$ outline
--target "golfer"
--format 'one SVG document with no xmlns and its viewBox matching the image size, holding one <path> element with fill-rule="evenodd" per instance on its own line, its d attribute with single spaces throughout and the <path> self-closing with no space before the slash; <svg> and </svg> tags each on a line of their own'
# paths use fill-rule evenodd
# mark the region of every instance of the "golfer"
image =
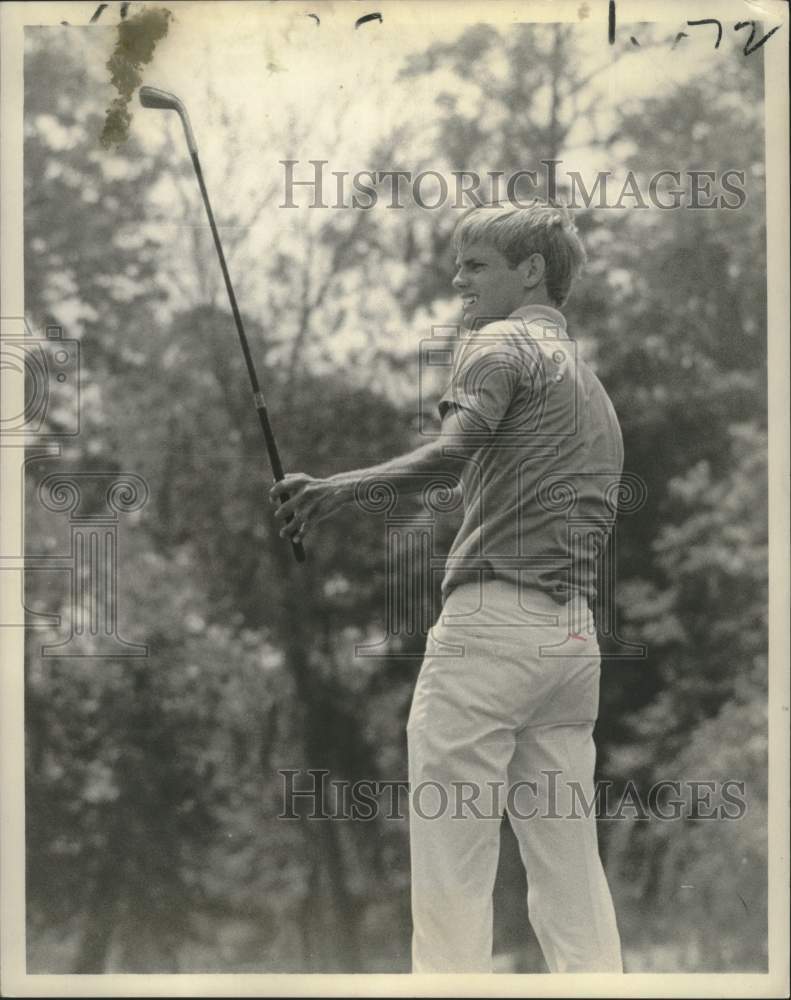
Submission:
<svg viewBox="0 0 791 1000">
<path fill-rule="evenodd" d="M 385 479 L 400 493 L 422 491 L 429 473 L 455 473 L 463 489 L 463 521 L 451 547 L 442 584 L 443 610 L 429 636 L 408 722 L 414 973 L 491 972 L 493 896 L 502 813 L 507 810 L 527 873 L 529 917 L 551 972 L 621 972 L 620 944 L 613 905 L 598 851 L 594 809 L 594 727 L 598 710 L 600 659 L 591 607 L 596 594 L 597 559 L 613 525 L 612 497 L 623 467 L 622 437 L 612 404 L 596 376 L 579 356 L 560 310 L 586 257 L 577 232 L 563 207 L 537 203 L 529 207 L 481 207 L 469 211 L 453 233 L 457 272 L 452 284 L 461 297 L 465 334 L 459 346 L 450 383 L 440 401 L 441 435 L 413 452 L 376 466 L 320 479 L 293 473 L 271 489 L 273 503 L 285 492 L 291 497 L 277 509 L 284 537 L 304 537 L 317 523 L 353 499 L 363 481 Z"/>
</svg>

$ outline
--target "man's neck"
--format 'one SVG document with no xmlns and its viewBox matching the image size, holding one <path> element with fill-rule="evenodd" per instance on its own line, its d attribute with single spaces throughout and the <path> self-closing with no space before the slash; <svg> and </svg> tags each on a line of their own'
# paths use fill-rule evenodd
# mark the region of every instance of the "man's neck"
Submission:
<svg viewBox="0 0 791 1000">
<path fill-rule="evenodd" d="M 542 284 L 535 288 L 528 290 L 525 296 L 517 307 L 519 309 L 529 306 L 546 306 L 552 308 L 556 308 L 551 305 L 545 286 Z"/>
</svg>

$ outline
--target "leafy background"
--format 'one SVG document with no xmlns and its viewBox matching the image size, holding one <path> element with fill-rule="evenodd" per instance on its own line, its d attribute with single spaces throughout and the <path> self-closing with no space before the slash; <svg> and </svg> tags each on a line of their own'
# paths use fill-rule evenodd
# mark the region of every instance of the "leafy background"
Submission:
<svg viewBox="0 0 791 1000">
<path fill-rule="evenodd" d="M 597 26 L 472 26 L 408 34 L 399 50 L 349 40 L 343 58 L 301 26 L 290 50 L 251 34 L 245 43 L 262 46 L 261 81 L 283 99 L 236 104 L 221 84 L 240 69 L 218 35 L 201 41 L 208 71 L 188 91 L 210 191 L 287 466 L 320 475 L 372 463 L 419 443 L 416 356 L 433 323 L 455 323 L 449 236 L 459 210 L 352 211 L 280 209 L 282 159 L 325 158 L 338 169 L 378 168 L 515 170 L 560 157 L 568 169 L 631 168 L 644 183 L 658 169 L 744 170 L 747 201 L 740 210 L 585 209 L 576 216 L 592 260 L 567 308 L 568 321 L 615 403 L 624 432 L 627 470 L 646 482 L 648 502 L 618 524 L 617 638 L 603 638 L 605 654 L 623 640 L 647 644 L 646 659 L 605 658 L 598 738 L 600 777 L 646 792 L 656 780 L 743 780 L 748 811 L 738 822 L 640 820 L 629 812 L 599 827 L 629 971 L 746 971 L 766 968 L 766 609 L 767 595 L 766 338 L 762 52 L 746 57 L 730 36 L 713 56 L 692 38 L 686 63 L 670 51 L 674 31 L 642 25 L 640 54 L 623 38 L 607 52 Z M 409 971 L 409 842 L 405 821 L 283 821 L 281 768 L 326 768 L 334 778 L 394 779 L 406 776 L 404 727 L 424 636 L 403 624 L 375 658 L 354 656 L 354 645 L 385 636 L 385 523 L 382 515 L 351 511 L 314 533 L 307 566 L 297 569 L 277 537 L 263 496 L 269 477 L 225 295 L 177 124 L 134 109 L 128 142 L 107 151 L 98 142 L 113 97 L 106 69 L 112 31 L 28 28 L 25 69 L 25 312 L 34 331 L 56 322 L 81 343 L 81 431 L 56 461 L 31 458 L 27 468 L 27 552 L 37 554 L 68 549 L 67 519 L 40 506 L 37 486 L 50 471 L 135 472 L 147 481 L 151 498 L 139 513 L 120 517 L 119 633 L 151 648 L 147 659 L 60 659 L 40 655 L 53 634 L 30 629 L 26 659 L 27 937 L 30 972 Z M 527 923 L 523 875 L 507 824 L 496 888 L 495 946 L 500 970 L 541 971 L 544 963 Z M 29 574 L 27 600 L 32 611 L 70 615 L 61 573 Z M 324 91 L 291 72 L 287 52 L 326 68 Z M 434 524 L 438 552 L 451 540 L 451 514 Z M 632 87 L 637 57 L 656 86 Z"/>
</svg>

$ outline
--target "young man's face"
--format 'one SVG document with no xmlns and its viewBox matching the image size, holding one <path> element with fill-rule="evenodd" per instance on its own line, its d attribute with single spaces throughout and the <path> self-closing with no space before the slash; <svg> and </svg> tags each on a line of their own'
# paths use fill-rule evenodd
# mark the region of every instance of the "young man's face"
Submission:
<svg viewBox="0 0 791 1000">
<path fill-rule="evenodd" d="M 477 325 L 479 321 L 486 322 L 507 317 L 522 304 L 526 291 L 521 267 L 511 269 L 506 258 L 495 248 L 490 245 L 478 242 L 462 246 L 456 258 L 457 273 L 452 283 L 461 296 L 463 312 L 463 323 L 470 329 Z"/>
</svg>

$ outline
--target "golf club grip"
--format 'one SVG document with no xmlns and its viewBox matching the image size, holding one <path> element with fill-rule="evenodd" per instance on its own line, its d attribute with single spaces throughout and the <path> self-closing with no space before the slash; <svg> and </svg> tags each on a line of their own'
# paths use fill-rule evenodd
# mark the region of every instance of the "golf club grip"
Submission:
<svg viewBox="0 0 791 1000">
<path fill-rule="evenodd" d="M 267 407 L 262 403 L 258 403 L 256 407 L 266 444 L 274 479 L 277 483 L 284 478 L 284 471 L 277 446 L 268 416 Z M 296 561 L 300 563 L 305 561 L 305 552 L 301 542 L 292 540 L 292 547 Z M 289 494 L 282 494 L 281 503 L 286 502 L 289 498 Z M 293 514 L 287 518 L 287 524 L 293 520 Z"/>
</svg>

